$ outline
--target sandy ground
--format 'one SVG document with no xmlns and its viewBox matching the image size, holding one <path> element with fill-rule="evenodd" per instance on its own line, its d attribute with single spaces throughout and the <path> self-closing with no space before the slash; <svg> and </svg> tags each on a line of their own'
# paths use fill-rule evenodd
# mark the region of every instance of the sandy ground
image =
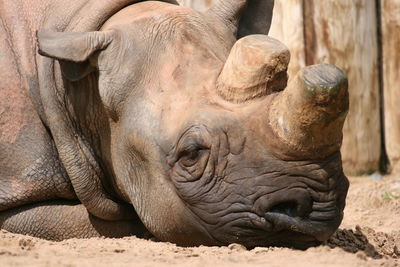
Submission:
<svg viewBox="0 0 400 267">
<path fill-rule="evenodd" d="M 182 248 L 169 243 L 157 242 L 130 237 L 121 239 L 94 239 L 80 240 L 74 239 L 61 242 L 51 242 L 30 237 L 0 231 L 0 266 L 171 266 L 261 266 L 375 266 L 400 267 L 400 176 L 374 180 L 370 177 L 352 178 L 345 213 L 345 218 L 340 228 L 325 245 L 302 251 L 285 248 L 256 248 L 252 250 L 247 250 L 238 244 L 233 244 L 228 247 L 210 247 Z"/>
</svg>

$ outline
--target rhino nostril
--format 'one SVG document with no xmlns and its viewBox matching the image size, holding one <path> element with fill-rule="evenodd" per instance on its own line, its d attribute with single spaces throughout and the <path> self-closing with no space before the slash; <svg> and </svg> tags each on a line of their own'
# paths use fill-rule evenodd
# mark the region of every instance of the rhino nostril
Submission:
<svg viewBox="0 0 400 267">
<path fill-rule="evenodd" d="M 280 202 L 272 206 L 267 212 L 284 214 L 289 216 L 292 217 L 306 217 L 311 213 L 312 209 L 312 201 L 307 197 L 308 198 L 304 198 L 291 200 Z"/>
<path fill-rule="evenodd" d="M 290 217 L 298 217 L 305 218 L 309 216 L 312 211 L 312 207 L 313 201 L 307 191 L 303 189 L 299 188 L 296 188 L 275 194 L 270 195 L 266 195 L 258 199 L 255 203 L 254 209 L 255 213 L 262 217 L 266 214 L 271 213 L 286 215 Z"/>
<path fill-rule="evenodd" d="M 291 217 L 298 217 L 298 207 L 297 203 L 293 202 L 284 202 L 286 203 L 281 203 L 276 205 L 271 208 L 268 212 L 285 214 Z"/>
</svg>

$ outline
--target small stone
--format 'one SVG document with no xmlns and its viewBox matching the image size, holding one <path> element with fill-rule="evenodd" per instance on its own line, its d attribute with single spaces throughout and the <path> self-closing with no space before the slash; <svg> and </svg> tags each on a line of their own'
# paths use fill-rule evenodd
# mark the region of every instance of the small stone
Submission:
<svg viewBox="0 0 400 267">
<path fill-rule="evenodd" d="M 247 248 L 240 244 L 234 243 L 231 244 L 227 247 L 231 250 L 240 251 L 246 251 L 247 249 Z"/>
<path fill-rule="evenodd" d="M 269 248 L 261 247 L 257 247 L 253 249 L 252 252 L 254 252 L 256 254 L 267 253 L 269 250 Z"/>
</svg>

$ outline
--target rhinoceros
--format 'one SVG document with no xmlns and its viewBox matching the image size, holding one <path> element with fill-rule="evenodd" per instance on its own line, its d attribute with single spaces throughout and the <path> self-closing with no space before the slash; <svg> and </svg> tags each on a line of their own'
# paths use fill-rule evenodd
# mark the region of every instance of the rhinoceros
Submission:
<svg viewBox="0 0 400 267">
<path fill-rule="evenodd" d="M 303 248 L 326 241 L 341 223 L 349 183 L 342 169 L 341 156 L 342 128 L 348 109 L 347 78 L 336 66 L 323 64 L 306 67 L 288 81 L 287 70 L 290 54 L 286 46 L 266 34 L 267 23 L 250 23 L 253 12 L 246 12 L 246 0 L 223 0 L 203 13 L 178 5 L 174 1 L 94 0 L 63 1 L 59 0 L 33 0 L 7 1 L 0 1 L 0 224 L 2 229 L 53 240 L 101 236 L 116 237 L 149 232 L 159 240 L 172 242 L 183 246 L 241 244 L 247 247 L 275 245 Z"/>
</svg>

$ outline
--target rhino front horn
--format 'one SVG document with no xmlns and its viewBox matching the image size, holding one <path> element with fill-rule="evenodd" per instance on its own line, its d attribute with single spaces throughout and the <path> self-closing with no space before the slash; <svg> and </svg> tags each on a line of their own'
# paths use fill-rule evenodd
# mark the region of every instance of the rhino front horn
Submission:
<svg viewBox="0 0 400 267">
<path fill-rule="evenodd" d="M 217 90 L 219 95 L 228 101 L 239 103 L 277 91 L 283 90 L 287 82 L 287 69 L 290 58 L 290 54 L 288 48 L 283 44 L 277 40 L 265 35 L 249 35 L 237 41 L 232 48 L 230 53 L 217 82 Z"/>
<path fill-rule="evenodd" d="M 281 142 L 294 157 L 320 158 L 325 157 L 339 150 L 342 142 L 342 128 L 349 108 L 348 83 L 346 76 L 340 69 L 333 65 L 323 64 L 310 66 L 305 68 L 298 73 L 283 92 L 279 93 L 273 100 L 268 113 L 270 126 L 272 130 Z"/>
</svg>

